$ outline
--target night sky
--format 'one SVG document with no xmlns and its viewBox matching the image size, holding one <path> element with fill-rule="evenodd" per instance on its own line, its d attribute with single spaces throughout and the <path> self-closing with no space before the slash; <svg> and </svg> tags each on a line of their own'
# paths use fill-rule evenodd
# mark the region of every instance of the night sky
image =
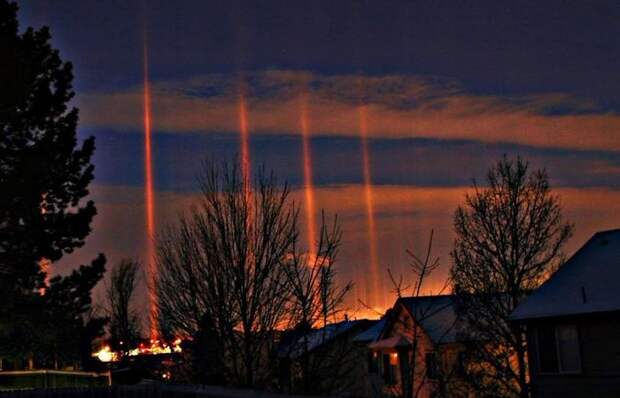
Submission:
<svg viewBox="0 0 620 398">
<path fill-rule="evenodd" d="M 86 245 L 54 266 L 62 274 L 102 250 L 111 263 L 128 256 L 144 259 L 146 248 L 144 192 L 143 65 L 146 44 L 152 100 L 155 223 L 159 229 L 195 200 L 197 174 L 204 159 L 229 159 L 239 153 L 238 86 L 243 81 L 247 98 L 252 166 L 264 165 L 292 184 L 294 199 L 303 203 L 303 168 L 299 102 L 300 92 L 307 97 L 316 206 L 340 217 L 345 236 L 338 260 L 341 281 L 353 279 L 357 287 L 349 300 L 351 307 L 365 296 L 370 259 L 359 121 L 360 103 L 366 106 L 377 254 L 386 303 L 390 302 L 387 267 L 398 273 L 406 271 L 406 247 L 421 253 L 431 229 L 435 229 L 435 250 L 443 265 L 426 286 L 426 293 L 437 292 L 450 266 L 449 252 L 453 238 L 451 216 L 475 178 L 483 180 L 487 169 L 504 154 L 525 157 L 533 167 L 545 167 L 565 209 L 565 216 L 577 226 L 567 251 L 569 255 L 597 230 L 620 227 L 620 3 L 616 1 L 487 1 L 483 2 L 405 1 L 160 1 L 31 0 L 20 2 L 20 27 L 50 25 L 54 45 L 74 64 L 76 104 L 81 110 L 80 137 L 96 136 L 96 178 L 90 192 L 100 210 Z"/>
</svg>

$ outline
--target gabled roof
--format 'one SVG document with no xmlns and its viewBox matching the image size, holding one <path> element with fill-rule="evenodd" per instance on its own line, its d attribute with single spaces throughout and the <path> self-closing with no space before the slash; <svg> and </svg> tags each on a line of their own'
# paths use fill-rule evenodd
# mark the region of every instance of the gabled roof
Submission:
<svg viewBox="0 0 620 398">
<path fill-rule="evenodd" d="M 511 317 L 512 320 L 521 320 L 603 312 L 620 310 L 620 229 L 597 233 L 554 274 L 536 290 L 520 305 L 516 308 Z"/>
<path fill-rule="evenodd" d="M 440 295 L 434 296 L 405 297 L 398 299 L 395 305 L 402 304 L 422 327 L 431 340 L 436 343 L 450 343 L 458 341 L 459 324 L 456 309 L 456 299 L 454 295 Z"/>
</svg>

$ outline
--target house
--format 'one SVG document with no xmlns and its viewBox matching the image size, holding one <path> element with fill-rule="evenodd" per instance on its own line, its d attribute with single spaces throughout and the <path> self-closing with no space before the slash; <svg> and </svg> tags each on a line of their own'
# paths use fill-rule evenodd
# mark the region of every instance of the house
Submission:
<svg viewBox="0 0 620 398">
<path fill-rule="evenodd" d="M 377 394 L 413 397 L 455 396 L 469 396 L 469 391 L 463 377 L 463 368 L 462 357 L 465 347 L 462 337 L 463 324 L 457 316 L 457 301 L 454 295 L 441 295 L 435 296 L 405 297 L 397 300 L 385 319 L 385 323 L 376 339 L 368 344 L 370 351 L 369 363 L 370 377 Z"/>
<path fill-rule="evenodd" d="M 347 320 L 304 332 L 296 331 L 290 331 L 285 333 L 280 342 L 278 349 L 279 371 L 279 383 L 283 392 L 338 396 L 367 396 L 368 389 L 365 381 L 367 374 L 367 346 L 353 342 L 356 337 L 375 325 L 377 321 L 362 319 L 364 320 Z"/>
<path fill-rule="evenodd" d="M 553 275 L 516 308 L 511 317 L 512 322 L 523 326 L 527 334 L 528 346 L 528 357 L 533 397 L 620 397 L 620 229 L 597 233 Z"/>
</svg>

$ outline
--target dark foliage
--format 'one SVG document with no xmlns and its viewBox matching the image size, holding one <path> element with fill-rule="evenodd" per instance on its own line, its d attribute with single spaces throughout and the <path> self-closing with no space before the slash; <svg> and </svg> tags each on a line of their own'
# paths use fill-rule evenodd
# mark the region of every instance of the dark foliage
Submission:
<svg viewBox="0 0 620 398">
<path fill-rule="evenodd" d="M 81 203 L 88 192 L 87 187 L 93 177 L 93 165 L 89 162 L 94 149 L 94 138 L 88 138 L 79 147 L 76 134 L 78 110 L 67 106 L 74 94 L 72 90 L 72 65 L 61 60 L 57 50 L 51 48 L 49 31 L 46 27 L 36 31 L 30 28 L 20 35 L 16 16 L 17 6 L 5 0 L 0 0 L 0 290 L 0 356 L 23 358 L 32 354 L 36 343 L 36 324 L 41 318 L 41 309 L 49 299 L 40 295 L 39 289 L 43 288 L 46 275 L 40 264 L 43 259 L 53 262 L 82 245 L 90 230 L 90 223 L 96 212 L 93 202 Z M 54 282 L 69 290 L 64 284 L 84 281 L 79 277 Z M 99 267 L 100 260 L 96 260 L 92 272 Z"/>
<path fill-rule="evenodd" d="M 184 348 L 184 352 L 187 353 L 191 362 L 190 375 L 190 379 L 193 383 L 212 385 L 222 385 L 226 383 L 226 377 L 223 371 L 224 367 L 224 354 L 222 351 L 222 344 L 219 340 L 218 334 L 216 330 L 216 326 L 209 316 L 205 315 L 199 325 L 198 330 L 194 335 L 191 341 L 187 342 Z"/>
<path fill-rule="evenodd" d="M 97 316 L 93 313 L 91 291 L 101 279 L 105 271 L 106 258 L 100 254 L 90 265 L 82 265 L 67 276 L 63 277 L 57 276 L 51 279 L 44 298 L 44 317 L 45 323 L 39 330 L 38 340 L 42 346 L 38 352 L 40 356 L 39 361 L 57 367 L 59 362 L 64 364 L 75 363 L 87 364 L 90 360 L 90 355 L 92 351 L 91 342 L 104 334 L 104 328 L 107 318 Z M 54 363 L 50 364 L 51 359 Z"/>
</svg>

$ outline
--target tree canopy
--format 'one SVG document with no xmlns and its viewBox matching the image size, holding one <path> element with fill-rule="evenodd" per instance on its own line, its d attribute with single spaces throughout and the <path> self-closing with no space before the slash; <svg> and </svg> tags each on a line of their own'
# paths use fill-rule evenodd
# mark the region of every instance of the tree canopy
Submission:
<svg viewBox="0 0 620 398">
<path fill-rule="evenodd" d="M 72 87 L 72 63 L 62 61 L 58 51 L 50 46 L 50 31 L 44 27 L 38 30 L 29 27 L 21 34 L 18 28 L 16 3 L 0 0 L 0 111 L 0 293 L 0 355 L 19 356 L 30 355 L 37 339 L 33 322 L 46 318 L 40 312 L 51 307 L 52 293 L 57 289 L 90 289 L 101 276 L 105 260 L 102 256 L 78 272 L 80 276 L 52 280 L 47 295 L 42 296 L 39 290 L 45 288 L 46 271 L 41 265 L 43 261 L 53 262 L 83 245 L 96 211 L 94 202 L 82 200 L 88 195 L 88 185 L 92 181 L 94 168 L 90 161 L 95 147 L 93 136 L 78 143 L 77 135 L 78 109 L 68 106 L 74 95 Z M 64 284 L 72 284 L 74 288 L 67 288 Z"/>
<path fill-rule="evenodd" d="M 473 341 L 485 341 L 489 344 L 479 344 L 474 351 L 476 362 L 484 364 L 472 378 L 486 393 L 506 395 L 511 394 L 527 396 L 525 345 L 522 332 L 511 327 L 508 318 L 520 301 L 543 281 L 558 265 L 562 258 L 562 248 L 572 234 L 573 226 L 563 221 L 560 199 L 551 192 L 546 172 L 542 170 L 530 171 L 528 163 L 519 158 L 512 160 L 505 157 L 488 171 L 486 186 L 480 187 L 474 182 L 473 193 L 466 196 L 465 205 L 459 206 L 454 215 L 455 245 L 451 255 L 454 263 L 451 272 L 454 288 L 462 303 L 462 314 L 474 335 Z"/>
</svg>

